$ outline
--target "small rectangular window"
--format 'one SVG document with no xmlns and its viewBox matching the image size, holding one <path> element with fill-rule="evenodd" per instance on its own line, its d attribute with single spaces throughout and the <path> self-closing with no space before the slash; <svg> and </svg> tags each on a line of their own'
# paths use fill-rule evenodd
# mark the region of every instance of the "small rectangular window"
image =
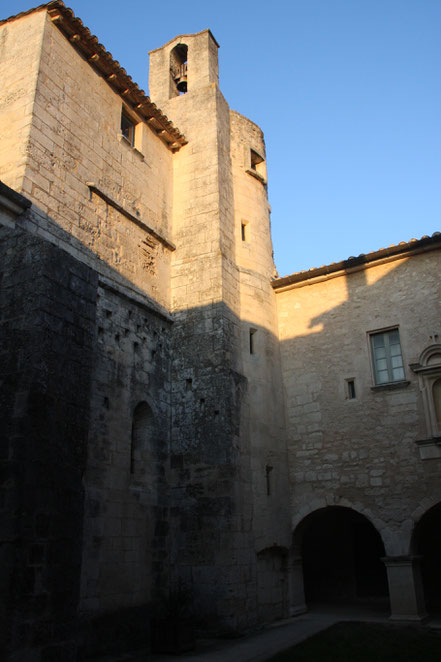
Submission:
<svg viewBox="0 0 441 662">
<path fill-rule="evenodd" d="M 356 397 L 355 386 L 355 382 L 352 378 L 351 380 L 347 380 L 347 395 L 348 399 L 355 399 Z"/>
<path fill-rule="evenodd" d="M 266 185 L 267 179 L 266 164 L 264 159 L 262 156 L 252 149 L 250 149 L 248 160 L 249 166 L 246 171 L 249 174 L 265 185 Z"/>
<path fill-rule="evenodd" d="M 249 333 L 249 348 L 250 354 L 255 354 L 256 347 L 255 346 L 255 337 L 257 330 L 252 328 L 250 328 Z"/>
<path fill-rule="evenodd" d="M 241 225 L 241 238 L 243 242 L 247 241 L 248 237 L 247 223 L 242 222 Z"/>
<path fill-rule="evenodd" d="M 258 165 L 264 162 L 264 160 L 258 153 L 251 149 L 250 151 L 251 153 L 251 169 L 255 170 L 256 172 L 258 169 Z"/>
<path fill-rule="evenodd" d="M 402 381 L 405 377 L 398 329 L 393 329 L 383 332 L 370 334 L 371 347 L 375 381 L 376 385 L 379 385 L 393 382 Z"/>
<path fill-rule="evenodd" d="M 125 139 L 129 142 L 132 147 L 134 146 L 135 132 L 135 123 L 126 115 L 124 110 L 121 115 L 121 133 Z"/>
</svg>

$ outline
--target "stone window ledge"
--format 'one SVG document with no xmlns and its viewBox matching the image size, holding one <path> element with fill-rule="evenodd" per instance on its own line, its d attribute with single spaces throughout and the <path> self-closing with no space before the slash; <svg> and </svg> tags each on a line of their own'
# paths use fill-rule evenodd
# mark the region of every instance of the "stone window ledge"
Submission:
<svg viewBox="0 0 441 662">
<path fill-rule="evenodd" d="M 421 460 L 437 459 L 441 458 L 441 437 L 435 437 L 431 439 L 417 441 L 415 442 L 419 450 Z"/>
<path fill-rule="evenodd" d="M 405 388 L 410 385 L 410 381 L 404 380 L 400 380 L 402 381 L 392 382 L 388 383 L 374 386 L 371 387 L 371 391 L 375 392 L 382 391 L 387 391 L 400 389 Z"/>
<path fill-rule="evenodd" d="M 266 185 L 267 183 L 264 177 L 259 174 L 256 170 L 251 169 L 247 169 L 246 172 L 248 174 L 252 176 L 263 184 Z"/>
<path fill-rule="evenodd" d="M 143 153 L 138 150 L 135 146 L 131 145 L 130 141 L 121 133 L 120 134 L 119 132 L 118 137 L 119 142 L 125 144 L 139 157 L 141 161 L 145 161 L 145 158 Z"/>
</svg>

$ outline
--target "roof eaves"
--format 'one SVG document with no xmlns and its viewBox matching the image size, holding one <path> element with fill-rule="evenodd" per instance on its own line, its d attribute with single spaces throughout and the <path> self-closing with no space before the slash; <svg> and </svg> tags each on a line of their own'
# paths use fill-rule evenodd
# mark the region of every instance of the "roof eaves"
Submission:
<svg viewBox="0 0 441 662">
<path fill-rule="evenodd" d="M 10 22 L 37 11 L 46 10 L 52 21 L 70 42 L 73 46 L 106 81 L 109 85 L 148 125 L 151 129 L 167 146 L 171 151 L 177 151 L 188 142 L 185 137 L 138 86 L 121 66 L 82 22 L 61 0 L 53 0 L 53 1 L 0 21 L 0 25 Z"/>
<path fill-rule="evenodd" d="M 62 4 L 59 0 L 54 0 L 51 2 L 45 3 L 38 6 L 11 16 L 0 20 L 0 26 L 6 23 L 12 22 L 25 16 L 46 9 L 50 6 L 54 6 Z"/>
<path fill-rule="evenodd" d="M 431 236 L 425 235 L 420 240 L 412 239 L 407 242 L 403 242 L 365 254 L 361 254 L 356 257 L 352 256 L 345 260 L 327 265 L 295 273 L 272 281 L 272 287 L 277 290 L 298 283 L 320 277 L 325 277 L 338 272 L 346 272 L 353 269 L 363 268 L 363 266 L 376 261 L 399 256 L 408 253 L 420 252 L 423 250 L 431 250 L 437 248 L 437 243 L 441 249 L 441 232 L 436 232 Z"/>
</svg>

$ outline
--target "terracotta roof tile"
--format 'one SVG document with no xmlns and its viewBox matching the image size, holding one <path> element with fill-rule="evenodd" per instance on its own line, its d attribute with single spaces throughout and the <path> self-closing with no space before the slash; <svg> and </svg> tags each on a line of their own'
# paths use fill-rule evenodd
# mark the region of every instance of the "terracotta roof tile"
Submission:
<svg viewBox="0 0 441 662">
<path fill-rule="evenodd" d="M 151 128 L 171 150 L 175 151 L 188 142 L 183 135 L 139 87 L 127 73 L 98 40 L 74 13 L 72 9 L 68 8 L 61 0 L 54 0 L 0 21 L 0 26 L 6 23 L 11 22 L 38 11 L 46 10 L 54 23 L 72 44 L 88 61 L 91 66 L 102 75 L 111 88 L 148 123 Z"/>
<path fill-rule="evenodd" d="M 441 232 L 436 232 L 431 236 L 425 235 L 418 240 L 413 238 L 408 241 L 402 241 L 397 244 L 365 254 L 363 253 L 358 256 L 351 256 L 345 260 L 297 272 L 287 276 L 277 278 L 272 281 L 272 285 L 274 289 L 282 288 L 292 284 L 308 280 L 317 277 L 330 275 L 330 274 L 355 268 L 382 259 L 420 250 L 430 250 L 434 248 L 438 248 L 437 243 L 441 248 Z"/>
</svg>

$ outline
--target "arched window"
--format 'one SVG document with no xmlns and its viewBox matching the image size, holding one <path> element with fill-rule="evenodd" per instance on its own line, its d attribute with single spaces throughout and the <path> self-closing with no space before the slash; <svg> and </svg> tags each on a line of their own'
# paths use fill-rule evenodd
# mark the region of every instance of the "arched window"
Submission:
<svg viewBox="0 0 441 662">
<path fill-rule="evenodd" d="M 131 442 L 130 467 L 130 473 L 136 477 L 141 478 L 150 472 L 152 464 L 154 461 L 154 416 L 150 406 L 145 402 L 140 402 L 135 408 L 133 415 Z"/>
<path fill-rule="evenodd" d="M 187 92 L 187 59 L 188 47 L 184 44 L 179 44 L 173 48 L 170 53 L 170 71 L 171 79 L 170 98 Z"/>
</svg>

